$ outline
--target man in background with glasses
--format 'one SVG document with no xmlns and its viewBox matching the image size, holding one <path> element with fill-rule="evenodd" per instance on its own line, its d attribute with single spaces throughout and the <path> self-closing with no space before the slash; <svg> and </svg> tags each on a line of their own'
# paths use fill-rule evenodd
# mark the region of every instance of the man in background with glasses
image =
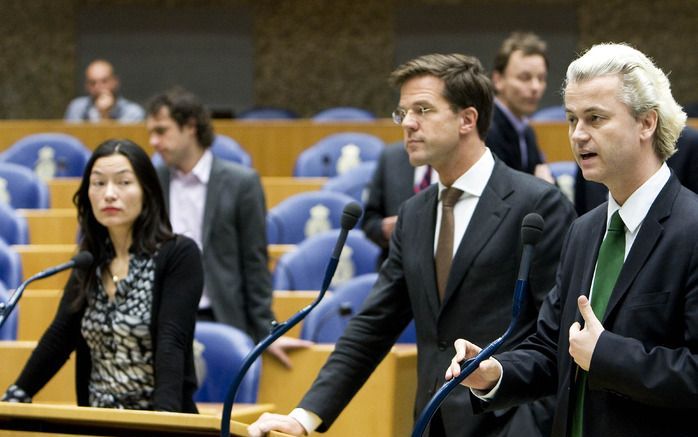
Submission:
<svg viewBox="0 0 698 437">
<path fill-rule="evenodd" d="M 379 277 L 362 310 L 353 318 L 309 391 L 289 416 L 266 414 L 248 428 L 250 436 L 260 436 L 272 429 L 296 435 L 327 430 L 387 353 L 410 321 L 415 319 L 418 353 L 418 376 L 415 411 L 419 412 L 443 382 L 443 369 L 450 361 L 449 349 L 454 340 L 466 333 L 487 343 L 502 335 L 510 321 L 512 296 L 519 263 L 521 221 L 526 214 L 537 211 L 545 220 L 545 232 L 537 248 L 530 279 L 531 298 L 526 303 L 519 331 L 504 346 L 507 350 L 534 330 L 538 308 L 554 282 L 555 270 L 564 235 L 574 216 L 573 208 L 555 187 L 532 176 L 510 169 L 490 152 L 483 140 L 490 122 L 493 94 L 491 83 L 478 60 L 470 56 L 433 54 L 417 58 L 397 68 L 391 75 L 392 83 L 400 89 L 400 103 L 392 117 L 403 128 L 405 146 L 412 166 L 429 164 L 438 172 L 439 181 L 403 203 L 391 238 L 389 254 L 379 273 Z M 468 391 L 459 387 L 444 403 L 433 419 L 429 432 L 432 437 L 448 436 L 547 435 L 549 411 L 537 404 L 475 416 L 463 405 L 469 402 Z"/>
</svg>

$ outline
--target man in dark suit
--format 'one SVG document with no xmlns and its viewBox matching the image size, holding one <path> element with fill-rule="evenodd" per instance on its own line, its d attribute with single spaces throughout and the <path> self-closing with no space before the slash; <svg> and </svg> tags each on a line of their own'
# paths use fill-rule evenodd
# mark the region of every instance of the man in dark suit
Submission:
<svg viewBox="0 0 698 437">
<path fill-rule="evenodd" d="M 531 276 L 531 300 L 526 304 L 521 331 L 504 346 L 509 349 L 533 330 L 539 305 L 554 281 L 554 270 L 561 248 L 562 238 L 574 216 L 572 206 L 555 187 L 529 175 L 513 170 L 494 157 L 483 141 L 491 117 L 493 95 L 491 83 L 477 58 L 455 55 L 427 55 L 408 62 L 393 72 L 391 80 L 400 90 L 400 103 L 392 117 L 404 130 L 405 146 L 412 166 L 430 164 L 439 173 L 439 182 L 403 203 L 391 240 L 389 257 L 380 270 L 379 277 L 362 310 L 351 321 L 313 385 L 300 404 L 289 416 L 266 414 L 248 428 L 250 435 L 259 436 L 272 429 L 299 435 L 315 430 L 326 431 L 352 397 L 360 388 L 411 320 L 415 319 L 418 353 L 418 384 L 414 412 L 420 411 L 442 382 L 444 365 L 450 360 L 449 345 L 464 332 L 490 342 L 505 331 L 510 319 L 512 293 L 519 264 L 521 223 L 524 215 L 536 211 L 544 217 L 546 232 L 537 249 Z M 429 431 L 431 436 L 543 435 L 548 411 L 541 405 L 528 405 L 478 416 L 471 415 L 461 404 L 469 402 L 467 390 L 461 389 L 445 402 Z"/>
<path fill-rule="evenodd" d="M 165 165 L 157 167 L 174 231 L 189 236 L 196 241 L 203 253 L 205 288 L 199 307 L 199 320 L 217 321 L 236 327 L 247 333 L 256 342 L 269 334 L 273 317 L 271 309 L 272 290 L 270 273 L 268 272 L 265 221 L 265 201 L 259 177 L 254 170 L 214 157 L 209 148 L 213 141 L 214 134 L 208 111 L 194 95 L 179 87 L 153 98 L 149 104 L 147 122 L 150 144 L 160 155 Z M 291 365 L 283 349 L 303 345 L 300 341 L 284 337 L 270 347 L 270 352 L 285 364 Z"/>
<path fill-rule="evenodd" d="M 557 392 L 557 405 L 553 430 L 553 436 L 696 436 L 695 416 L 698 411 L 698 205 L 698 197 L 680 184 L 665 162 L 670 157 L 687 118 L 671 94 L 668 78 L 643 53 L 623 44 L 600 44 L 592 48 L 568 67 L 564 96 L 573 152 L 585 178 L 606 185 L 610 194 L 608 201 L 580 218 L 571 227 L 562 252 L 556 283 L 540 311 L 537 332 L 514 350 L 485 361 L 463 382 L 473 388 L 476 409 L 501 408 Z M 459 373 L 459 361 L 465 356 L 471 356 L 480 349 L 465 340 L 457 340 L 455 357 L 445 377 Z"/>
<path fill-rule="evenodd" d="M 418 192 L 429 187 L 432 182 L 438 181 L 438 175 L 426 165 L 414 168 L 410 163 L 408 155 L 402 142 L 386 146 L 379 158 L 378 163 L 371 181 L 368 186 L 368 197 L 365 207 L 362 228 L 367 237 L 380 246 L 383 250 L 379 265 L 387 258 L 390 238 L 395 226 L 399 209 L 403 202 Z"/>
<path fill-rule="evenodd" d="M 527 117 L 534 113 L 546 89 L 548 61 L 546 55 L 546 43 L 534 34 L 515 32 L 503 42 L 494 60 L 492 78 L 496 93 L 493 117 L 485 142 L 495 155 L 512 168 L 535 175 L 553 184 L 554 180 L 538 146 L 534 131 L 528 123 Z"/>
</svg>

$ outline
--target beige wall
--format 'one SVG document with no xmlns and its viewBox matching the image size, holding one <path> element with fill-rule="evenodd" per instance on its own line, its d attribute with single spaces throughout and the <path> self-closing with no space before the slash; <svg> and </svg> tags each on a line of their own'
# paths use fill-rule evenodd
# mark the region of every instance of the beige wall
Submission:
<svg viewBox="0 0 698 437">
<path fill-rule="evenodd" d="M 77 64 L 77 17 L 84 8 L 97 8 L 103 5 L 142 5 L 174 8 L 184 5 L 202 7 L 241 6 L 251 8 L 253 13 L 254 65 L 254 104 L 288 107 L 307 117 L 325 107 L 340 105 L 361 106 L 382 115 L 389 113 L 394 103 L 394 96 L 387 86 L 385 78 L 393 66 L 395 55 L 395 17 L 397 9 L 434 4 L 476 9 L 481 2 L 470 0 L 405 0 L 400 2 L 383 0 L 355 0 L 347 2 L 320 0 L 197 1 L 193 0 L 3 0 L 0 4 L 0 107 L 0 118 L 60 118 L 68 100 L 82 91 L 75 81 L 80 74 Z M 698 100 L 698 58 L 695 54 L 698 43 L 698 0 L 577 0 L 490 0 L 487 5 L 498 4 L 503 8 L 512 5 L 531 4 L 531 16 L 536 18 L 536 8 L 563 4 L 576 9 L 579 49 L 600 41 L 628 41 L 655 58 L 664 71 L 670 71 L 675 94 L 682 104 Z"/>
</svg>

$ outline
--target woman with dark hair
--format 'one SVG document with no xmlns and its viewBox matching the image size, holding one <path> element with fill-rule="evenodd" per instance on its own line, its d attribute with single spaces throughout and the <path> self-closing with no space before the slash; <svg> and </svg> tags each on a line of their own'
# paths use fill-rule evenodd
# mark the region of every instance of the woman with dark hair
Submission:
<svg viewBox="0 0 698 437">
<path fill-rule="evenodd" d="M 196 313 L 203 286 L 203 275 L 199 249 L 192 240 L 172 233 L 161 188 L 149 157 L 139 146 L 129 140 L 108 140 L 98 147 L 87 164 L 80 187 L 74 197 L 81 231 L 80 249 L 92 252 L 95 262 L 85 271 L 74 271 L 66 286 L 55 318 L 39 342 L 16 382 L 6 392 L 2 400 L 31 403 L 31 397 L 41 389 L 65 363 L 72 351 L 76 349 L 76 386 L 78 405 L 98 407 L 188 412 L 197 413 L 192 397 L 196 387 L 192 347 Z"/>
</svg>

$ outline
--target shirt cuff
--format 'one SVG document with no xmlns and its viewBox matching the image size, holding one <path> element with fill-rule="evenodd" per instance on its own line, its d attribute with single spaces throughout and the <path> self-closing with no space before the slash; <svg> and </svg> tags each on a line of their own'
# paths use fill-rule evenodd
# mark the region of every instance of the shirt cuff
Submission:
<svg viewBox="0 0 698 437">
<path fill-rule="evenodd" d="M 502 379 L 503 375 L 503 368 L 500 362 L 493 358 L 500 370 L 500 375 L 499 379 L 494 387 L 488 391 L 473 389 L 471 387 L 471 391 L 475 396 L 484 401 L 488 401 L 492 400 L 495 396 L 501 384 Z"/>
<path fill-rule="evenodd" d="M 300 408 L 294 408 L 289 414 L 289 416 L 298 421 L 305 430 L 307 435 L 309 435 L 313 432 L 319 427 L 322 422 L 321 418 L 311 411 Z"/>
</svg>

